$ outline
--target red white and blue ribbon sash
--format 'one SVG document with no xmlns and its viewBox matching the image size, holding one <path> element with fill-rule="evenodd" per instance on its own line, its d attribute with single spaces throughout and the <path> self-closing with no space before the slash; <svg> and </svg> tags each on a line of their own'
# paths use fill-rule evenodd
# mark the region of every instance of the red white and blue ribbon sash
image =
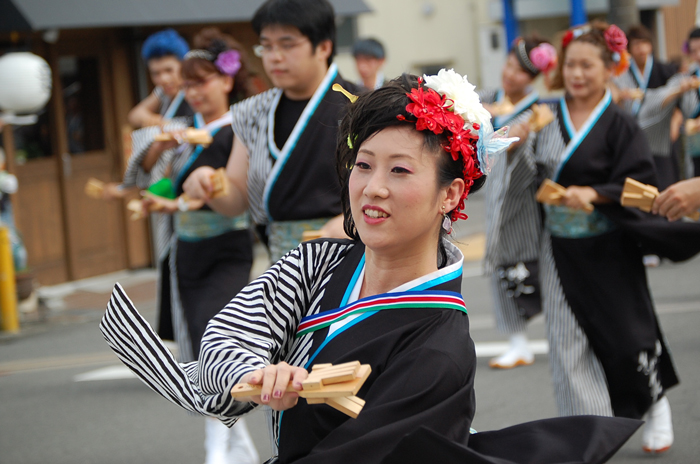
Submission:
<svg viewBox="0 0 700 464">
<path fill-rule="evenodd" d="M 295 336 L 299 337 L 306 334 L 329 326 L 350 316 L 371 311 L 391 309 L 421 308 L 442 309 L 452 309 L 467 313 L 466 305 L 461 295 L 454 292 L 432 290 L 434 291 L 414 291 L 376 295 L 358 300 L 346 306 L 305 317 L 301 321 Z"/>
</svg>

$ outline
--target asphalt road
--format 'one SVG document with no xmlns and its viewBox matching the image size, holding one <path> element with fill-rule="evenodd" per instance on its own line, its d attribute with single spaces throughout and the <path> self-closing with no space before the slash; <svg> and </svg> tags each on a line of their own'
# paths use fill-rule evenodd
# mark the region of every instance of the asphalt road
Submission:
<svg viewBox="0 0 700 464">
<path fill-rule="evenodd" d="M 134 378 L 121 378 L 123 371 L 102 339 L 97 326 L 106 299 L 99 295 L 94 305 L 52 311 L 46 321 L 26 324 L 19 336 L 0 335 L 0 464 L 161 463 L 203 463 L 204 424 L 202 418 L 189 415 L 159 397 Z M 671 464 L 700 462 L 700 363 L 697 358 L 700 353 L 700 257 L 683 264 L 667 264 L 649 270 L 651 285 L 662 325 L 672 350 L 682 384 L 668 393 L 673 411 L 676 441 L 672 449 L 654 461 Z M 502 428 L 518 423 L 556 415 L 546 353 L 537 355 L 535 365 L 507 371 L 495 371 L 488 368 L 489 351 L 497 350 L 503 338 L 495 331 L 487 279 L 481 276 L 479 262 L 466 263 L 463 290 L 471 318 L 472 332 L 479 354 L 476 382 L 477 411 L 473 426 L 480 431 Z M 270 445 L 262 414 L 256 412 L 246 419 L 262 459 L 270 455 Z M 647 462 L 652 458 L 641 452 L 641 438 L 638 432 L 610 462 L 621 464 Z M 478 197 L 470 201 L 470 220 L 459 230 L 462 237 L 483 231 L 482 201 Z M 530 338 L 541 346 L 544 338 L 543 320 L 534 319 L 529 330 Z M 155 319 L 154 301 L 145 298 L 138 307 L 151 320 Z M 472 239 L 462 239 L 467 247 Z"/>
</svg>

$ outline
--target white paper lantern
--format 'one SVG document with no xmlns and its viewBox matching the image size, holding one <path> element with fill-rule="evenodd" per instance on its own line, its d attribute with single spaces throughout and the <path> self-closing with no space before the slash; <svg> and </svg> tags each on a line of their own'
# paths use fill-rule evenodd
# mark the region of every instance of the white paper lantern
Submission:
<svg viewBox="0 0 700 464">
<path fill-rule="evenodd" d="M 6 112 L 23 114 L 36 112 L 43 108 L 50 98 L 52 85 L 51 70 L 47 62 L 39 56 L 26 52 L 7 53 L 0 57 L 0 109 Z"/>
</svg>

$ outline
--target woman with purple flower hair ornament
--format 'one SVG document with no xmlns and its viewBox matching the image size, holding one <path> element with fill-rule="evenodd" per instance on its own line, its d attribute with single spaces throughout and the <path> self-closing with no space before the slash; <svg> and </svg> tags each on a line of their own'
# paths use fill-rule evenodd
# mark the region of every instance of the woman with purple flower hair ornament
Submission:
<svg viewBox="0 0 700 464">
<path fill-rule="evenodd" d="M 613 103 L 609 87 L 612 77 L 625 71 L 629 63 L 624 33 L 615 25 L 594 22 L 567 31 L 563 37 L 558 71 L 553 80 L 553 88 L 564 89 L 565 95 L 550 105 L 554 120 L 536 133 L 531 133 L 525 143 L 511 154 L 511 163 L 520 162 L 538 166 L 543 175 L 566 189 L 555 204 L 544 204 L 544 229 L 540 239 L 539 265 L 543 307 L 549 344 L 549 357 L 558 409 L 561 416 L 590 414 L 647 419 L 643 436 L 643 450 L 658 453 L 669 449 L 673 441 L 670 405 L 664 393 L 679 382 L 659 325 L 648 286 L 642 255 L 649 252 L 677 261 L 688 259 L 700 251 L 700 224 L 670 223 L 664 218 L 619 205 L 625 179 L 629 177 L 646 184 L 657 184 L 654 163 L 644 133 L 632 116 Z M 503 204 L 520 201 L 507 196 Z"/>
<path fill-rule="evenodd" d="M 436 76 L 401 76 L 379 89 L 354 99 L 341 123 L 336 153 L 345 231 L 350 239 L 320 239 L 301 243 L 233 298 L 207 326 L 198 363 L 177 364 L 117 284 L 100 327 L 107 341 L 122 360 L 154 390 L 183 408 L 233 424 L 238 418 L 264 404 L 272 409 L 271 425 L 279 453 L 268 462 L 310 464 L 451 462 L 455 463 L 523 463 L 604 462 L 640 424 L 636 421 L 612 418 L 563 418 L 523 424 L 504 431 L 469 434 L 475 410 L 474 380 L 476 361 L 465 300 L 461 294 L 463 255 L 448 239 L 453 221 L 468 219 L 464 211 L 466 198 L 484 184 L 488 163 L 513 141 L 491 131 L 490 115 L 481 105 L 472 85 L 456 72 L 443 70 Z M 315 365 L 358 361 L 372 368 L 357 395 L 365 402 L 355 419 L 325 404 L 300 398 L 301 385 Z M 261 388 L 254 396 L 232 398 L 232 388 L 241 382 Z"/>
<path fill-rule="evenodd" d="M 195 113 L 189 124 L 211 136 L 210 144 L 187 143 L 182 141 L 184 127 L 165 125 L 164 130 L 173 130 L 173 140 L 156 141 L 129 163 L 138 168 L 141 180 L 148 186 L 148 177 L 157 163 L 167 162 L 168 177 L 151 185 L 143 202 L 143 209 L 171 216 L 174 230 L 169 249 L 169 285 L 173 330 L 180 361 L 186 362 L 198 359 L 201 339 L 210 319 L 240 290 L 248 283 L 252 264 L 252 238 L 247 214 L 231 218 L 220 215 L 201 202 L 188 200 L 182 189 L 183 180 L 197 167 L 206 166 L 216 169 L 225 167 L 233 145 L 230 104 L 248 96 L 245 56 L 232 38 L 212 29 L 205 29 L 193 40 L 196 48 L 187 52 L 182 63 L 184 98 Z M 217 419 L 207 418 L 205 443 L 206 457 L 205 464 L 246 463 L 258 462 L 258 456 L 244 422 L 230 430 Z"/>
<path fill-rule="evenodd" d="M 538 281 L 537 262 L 541 224 L 540 209 L 535 200 L 536 184 L 530 174 L 536 169 L 533 164 L 516 159 L 516 161 L 499 163 L 494 166 L 485 189 L 486 209 L 492 213 L 486 216 L 486 251 L 484 261 L 484 271 L 491 276 L 491 284 L 497 327 L 500 332 L 509 336 L 510 345 L 506 352 L 490 360 L 491 368 L 509 369 L 521 365 L 531 365 L 534 361 L 534 356 L 528 345 L 526 330 L 528 319 L 541 312 Z M 543 75 L 548 80 L 557 63 L 557 51 L 551 44 L 535 35 L 515 39 L 502 70 L 500 89 L 482 90 L 478 92 L 482 102 L 491 114 L 494 130 L 506 125 L 510 126 L 510 135 L 526 140 L 529 130 L 529 121 L 532 116 L 532 107 L 538 103 L 540 96 L 533 86 L 538 76 Z M 504 205 L 506 195 L 516 200 Z M 518 144 L 514 144 L 508 150 L 513 151 Z"/>
</svg>

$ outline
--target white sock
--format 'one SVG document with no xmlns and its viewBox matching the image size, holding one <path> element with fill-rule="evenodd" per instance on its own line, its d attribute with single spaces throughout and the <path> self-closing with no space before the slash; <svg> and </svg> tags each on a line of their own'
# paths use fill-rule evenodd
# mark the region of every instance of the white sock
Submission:
<svg viewBox="0 0 700 464">
<path fill-rule="evenodd" d="M 260 460 L 259 456 L 248 430 L 244 419 L 240 419 L 233 427 L 229 429 L 229 441 L 228 464 L 259 464 Z"/>
<path fill-rule="evenodd" d="M 206 417 L 205 420 L 205 441 L 204 441 L 206 457 L 205 458 L 205 464 L 228 464 L 227 460 L 228 448 L 228 440 L 229 428 L 216 418 Z"/>
<path fill-rule="evenodd" d="M 510 349 L 523 349 L 529 351 L 527 334 L 523 333 L 515 333 L 510 336 Z"/>
</svg>

